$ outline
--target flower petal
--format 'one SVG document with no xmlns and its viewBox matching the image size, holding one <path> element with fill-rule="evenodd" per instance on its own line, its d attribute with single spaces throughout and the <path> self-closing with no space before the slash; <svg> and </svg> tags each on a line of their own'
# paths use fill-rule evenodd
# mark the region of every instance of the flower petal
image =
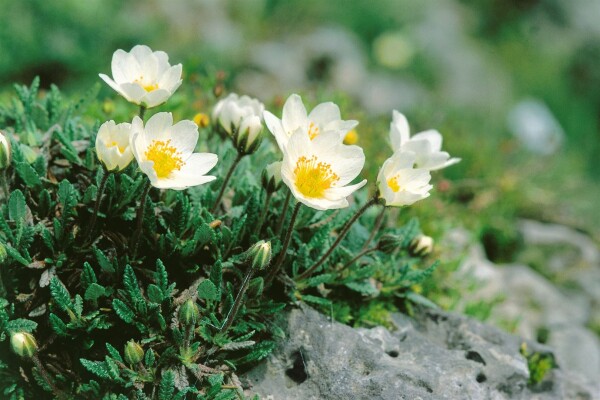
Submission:
<svg viewBox="0 0 600 400">
<path fill-rule="evenodd" d="M 409 141 L 418 140 L 427 140 L 431 145 L 432 151 L 441 151 L 442 145 L 442 135 L 436 130 L 428 130 L 419 133 L 413 136 Z"/>
<path fill-rule="evenodd" d="M 140 101 L 145 107 L 150 108 L 155 107 L 164 103 L 168 100 L 171 94 L 168 90 L 164 89 L 157 89 L 147 93 L 144 89 L 145 94 Z"/>
<path fill-rule="evenodd" d="M 168 90 L 172 94 L 177 88 L 181 84 L 182 68 L 182 64 L 178 64 L 165 70 L 159 78 L 158 83 L 159 87 Z"/>
<path fill-rule="evenodd" d="M 268 111 L 264 111 L 263 116 L 266 125 L 269 130 L 274 136 L 281 151 L 284 151 L 289 139 L 288 135 L 285 132 L 281 120 L 274 115 Z"/>
<path fill-rule="evenodd" d="M 292 94 L 285 102 L 282 113 L 282 124 L 285 132 L 290 135 L 299 128 L 306 130 L 308 129 L 308 121 L 306 109 L 302 102 L 302 100 L 300 96 L 296 94 Z"/>
<path fill-rule="evenodd" d="M 317 105 L 308 115 L 308 119 L 323 128 L 331 122 L 341 120 L 341 115 L 339 107 L 335 103 L 331 102 L 326 102 Z"/>
<path fill-rule="evenodd" d="M 396 110 L 393 110 L 393 119 L 390 125 L 390 143 L 394 151 L 399 150 L 403 143 L 409 140 L 410 134 L 408 122 L 405 116 L 401 113 Z"/>
</svg>

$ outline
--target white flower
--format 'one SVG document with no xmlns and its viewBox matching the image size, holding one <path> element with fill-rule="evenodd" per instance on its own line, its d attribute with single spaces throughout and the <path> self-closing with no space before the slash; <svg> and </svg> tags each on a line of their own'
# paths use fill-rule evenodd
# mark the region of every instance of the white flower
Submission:
<svg viewBox="0 0 600 400">
<path fill-rule="evenodd" d="M 103 74 L 98 74 L 103 80 L 126 99 L 135 104 L 149 108 L 157 106 L 167 101 L 181 84 L 182 64 L 171 66 L 168 61 L 168 56 L 165 52 L 159 51 L 154 52 L 146 45 L 135 45 L 129 53 L 120 49 L 114 52 L 111 65 L 113 79 Z"/>
<path fill-rule="evenodd" d="M 296 131 L 307 132 L 310 139 L 314 139 L 320 135 L 329 132 L 335 132 L 338 136 L 341 143 L 346 133 L 355 127 L 359 122 L 352 120 L 346 121 L 342 120 L 339 108 L 336 104 L 329 102 L 319 104 L 308 114 L 300 96 L 296 94 L 292 94 L 286 101 L 283 108 L 281 120 L 268 111 L 264 111 L 264 120 L 268 128 L 275 137 L 282 152 L 284 152 L 290 138 Z"/>
<path fill-rule="evenodd" d="M 261 179 L 263 188 L 269 193 L 272 193 L 276 191 L 281 187 L 282 183 L 281 171 L 282 161 L 278 161 L 270 164 L 266 166 L 262 173 Z"/>
<path fill-rule="evenodd" d="M 297 130 L 290 138 L 284 154 L 281 172 L 283 181 L 289 188 L 296 199 L 306 205 L 318 210 L 326 210 L 347 207 L 348 203 L 346 197 L 366 184 L 366 179 L 357 184 L 345 186 L 358 176 L 364 165 L 365 157 L 361 148 L 357 146 L 347 146 L 342 143 L 337 132 L 329 132 L 321 134 L 311 140 L 305 131 Z"/>
<path fill-rule="evenodd" d="M 225 98 L 217 103 L 213 111 L 213 118 L 229 136 L 231 136 L 237 149 L 246 154 L 252 153 L 260 144 L 260 133 L 262 130 L 262 117 L 264 110 L 264 105 L 257 100 L 244 95 L 240 97 L 236 93 L 231 93 Z"/>
<path fill-rule="evenodd" d="M 422 132 L 410 137 L 409 125 L 405 116 L 394 109 L 393 114 L 393 120 L 390 125 L 390 140 L 392 148 L 395 152 L 400 150 L 405 151 L 410 151 L 415 153 L 415 163 L 416 167 L 430 170 L 438 170 L 460 162 L 461 158 L 450 158 L 450 155 L 446 152 L 441 151 L 442 145 L 442 136 L 437 130 L 429 130 Z"/>
<path fill-rule="evenodd" d="M 119 171 L 127 167 L 134 157 L 130 145 L 131 124 L 127 123 L 117 124 L 111 120 L 102 124 L 96 137 L 95 147 L 98 159 L 103 163 L 107 170 L 111 171 L 115 170 Z"/>
<path fill-rule="evenodd" d="M 417 169 L 413 168 L 416 157 L 415 152 L 397 151 L 394 155 L 384 162 L 377 179 L 378 188 L 380 197 L 384 199 L 386 206 L 403 206 L 410 205 L 421 199 L 427 198 L 432 187 L 429 183 L 431 178 L 430 172 L 426 169 Z"/>
<path fill-rule="evenodd" d="M 0 131 L 0 170 L 7 168 L 10 164 L 12 159 L 11 144 L 9 138 L 5 136 L 3 132 Z"/>
<path fill-rule="evenodd" d="M 208 153 L 193 153 L 197 143 L 199 134 L 197 125 L 193 121 L 187 120 L 180 121 L 174 125 L 171 113 L 160 112 L 154 115 L 148 120 L 145 126 L 140 118 L 136 116 L 132 123 L 131 148 L 140 168 L 149 178 L 152 185 L 157 188 L 179 190 L 213 181 L 217 177 L 204 175 L 216 165 L 218 158 L 216 154 Z"/>
</svg>

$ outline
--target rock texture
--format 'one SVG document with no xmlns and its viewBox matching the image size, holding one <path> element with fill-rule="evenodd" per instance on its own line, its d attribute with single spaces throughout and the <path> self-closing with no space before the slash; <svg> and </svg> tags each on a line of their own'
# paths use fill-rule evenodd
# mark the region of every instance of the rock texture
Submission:
<svg viewBox="0 0 600 400">
<path fill-rule="evenodd" d="M 411 399 L 600 399 L 600 386 L 589 382 L 560 368 L 553 369 L 534 389 L 528 386 L 529 371 L 526 359 L 518 352 L 523 340 L 492 327 L 476 322 L 464 317 L 428 309 L 420 310 L 415 319 L 396 314 L 393 321 L 397 328 L 394 332 L 381 327 L 370 329 L 356 329 L 334 322 L 305 305 L 288 313 L 283 320 L 288 337 L 268 360 L 245 375 L 244 379 L 249 392 L 271 400 L 383 399 L 388 400 Z M 540 352 L 552 352 L 549 348 L 528 342 L 529 349 Z"/>
</svg>

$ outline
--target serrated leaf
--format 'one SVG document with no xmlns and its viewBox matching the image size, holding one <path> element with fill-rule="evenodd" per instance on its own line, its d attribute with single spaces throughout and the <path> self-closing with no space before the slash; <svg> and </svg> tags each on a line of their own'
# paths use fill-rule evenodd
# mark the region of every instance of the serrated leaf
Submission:
<svg viewBox="0 0 600 400">
<path fill-rule="evenodd" d="M 113 264 L 108 258 L 102 251 L 95 247 L 94 248 L 94 253 L 101 269 L 106 272 L 112 273 L 116 272 L 115 271 Z"/>
<path fill-rule="evenodd" d="M 25 162 L 19 162 L 14 164 L 16 172 L 26 185 L 30 187 L 36 187 L 41 185 L 41 181 L 39 175 L 31 165 Z"/>
<path fill-rule="evenodd" d="M 163 294 L 161 289 L 157 286 L 153 284 L 150 284 L 147 289 L 147 293 L 149 300 L 155 303 L 161 303 L 163 300 Z"/>
<path fill-rule="evenodd" d="M 108 371 L 104 362 L 98 361 L 92 361 L 81 358 L 80 361 L 84 368 L 90 372 L 101 378 L 107 379 L 110 378 Z"/>
<path fill-rule="evenodd" d="M 56 303 L 63 311 L 68 311 L 72 308 L 71 299 L 67 290 L 62 283 L 57 277 L 53 277 L 50 281 L 50 292 Z"/>
<path fill-rule="evenodd" d="M 68 333 L 66 324 L 56 315 L 54 313 L 50 313 L 49 318 L 50 324 L 55 333 L 60 336 L 67 336 Z"/>
<path fill-rule="evenodd" d="M 203 280 L 198 286 L 198 296 L 200 299 L 213 300 L 218 300 L 220 296 L 216 287 L 211 280 Z"/>
<path fill-rule="evenodd" d="M 112 304 L 115 312 L 123 321 L 127 323 L 131 323 L 133 320 L 135 316 L 134 312 L 122 301 L 118 299 L 114 299 Z"/>
<path fill-rule="evenodd" d="M 306 302 L 323 306 L 329 306 L 332 304 L 330 300 L 320 297 L 309 295 L 302 295 L 302 300 Z"/>
<path fill-rule="evenodd" d="M 26 319 L 18 318 L 20 319 L 15 319 L 7 322 L 5 328 L 6 331 L 10 333 L 21 332 L 21 331 L 30 332 L 34 331 L 37 327 L 38 324 L 36 322 Z"/>
<path fill-rule="evenodd" d="M 378 295 L 379 291 L 372 283 L 367 280 L 361 281 L 354 281 L 346 283 L 345 286 L 364 295 Z"/>
<path fill-rule="evenodd" d="M 85 292 L 84 296 L 85 300 L 91 301 L 95 301 L 99 298 L 106 295 L 106 289 L 102 286 L 96 283 L 91 283 L 88 287 Z"/>
<path fill-rule="evenodd" d="M 163 373 L 159 388 L 158 397 L 159 400 L 171 400 L 174 391 L 175 381 L 175 374 L 169 370 Z"/>
<path fill-rule="evenodd" d="M 23 222 L 27 214 L 27 207 L 24 195 L 21 191 L 17 189 L 11 193 L 8 203 L 9 218 L 13 221 L 15 221 L 19 223 Z"/>
<path fill-rule="evenodd" d="M 120 354 L 117 349 L 113 347 L 110 343 L 106 343 L 106 346 L 107 350 L 112 358 L 117 360 L 121 362 L 124 362 Z"/>
</svg>

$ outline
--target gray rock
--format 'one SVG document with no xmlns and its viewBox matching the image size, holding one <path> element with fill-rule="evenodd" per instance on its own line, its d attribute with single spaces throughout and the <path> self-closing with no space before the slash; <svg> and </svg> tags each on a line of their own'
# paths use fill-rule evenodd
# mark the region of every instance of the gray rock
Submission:
<svg viewBox="0 0 600 400">
<path fill-rule="evenodd" d="M 327 317 L 306 306 L 302 306 L 284 315 L 284 325 L 288 336 L 269 359 L 246 374 L 243 379 L 249 387 L 248 393 L 260 394 L 262 398 L 275 400 L 380 399 L 385 400 L 412 399 L 600 399 L 600 388 L 591 386 L 585 380 L 559 369 L 552 370 L 541 383 L 533 389 L 528 386 L 529 372 L 526 359 L 518 352 L 523 340 L 467 318 L 430 309 L 420 310 L 415 319 L 402 315 L 394 315 L 393 322 L 398 328 L 393 332 L 381 327 L 370 329 L 355 329 L 339 323 L 329 321 Z M 549 348 L 528 342 L 528 349 L 548 354 Z"/>
</svg>

